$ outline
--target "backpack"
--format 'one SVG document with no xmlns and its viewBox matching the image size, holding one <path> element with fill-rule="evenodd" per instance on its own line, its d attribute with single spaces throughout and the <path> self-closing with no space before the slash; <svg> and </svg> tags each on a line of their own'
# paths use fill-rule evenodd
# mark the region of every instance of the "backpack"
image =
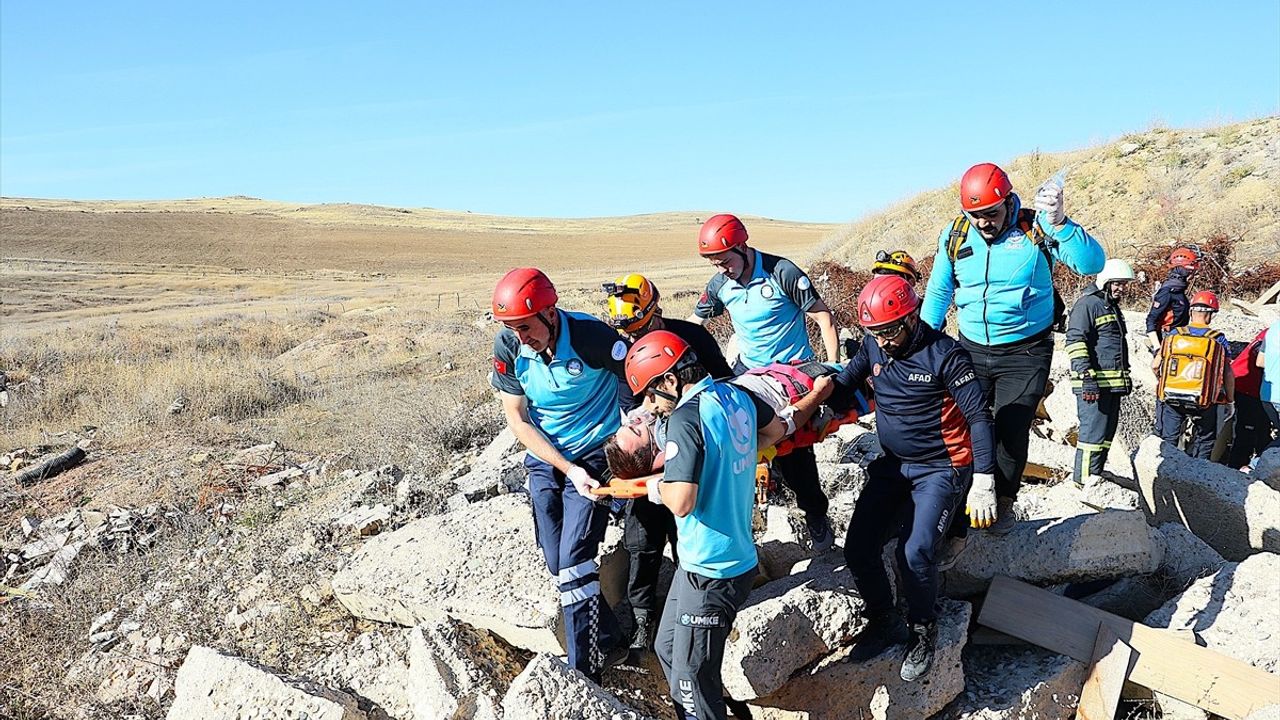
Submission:
<svg viewBox="0 0 1280 720">
<path fill-rule="evenodd" d="M 1191 411 L 1203 411 L 1217 403 L 1223 391 L 1223 376 L 1227 353 L 1216 338 L 1222 334 L 1215 330 L 1210 330 L 1203 335 L 1193 335 L 1187 327 L 1179 327 L 1166 336 L 1162 344 L 1161 355 L 1162 359 L 1157 372 L 1157 399 L 1174 408 Z"/>
<path fill-rule="evenodd" d="M 1018 226 L 1042 252 L 1048 265 L 1052 284 L 1054 261 L 1050 249 L 1057 243 L 1048 237 L 1035 219 L 1035 210 L 1028 208 L 1020 208 L 1017 220 Z M 968 218 L 962 214 L 953 221 L 947 243 L 947 255 L 954 266 L 961 248 L 967 236 L 970 225 Z M 1052 327 L 1054 332 L 1065 333 L 1067 328 L 1067 307 L 1056 286 L 1052 285 L 1053 293 L 1053 320 Z"/>
</svg>

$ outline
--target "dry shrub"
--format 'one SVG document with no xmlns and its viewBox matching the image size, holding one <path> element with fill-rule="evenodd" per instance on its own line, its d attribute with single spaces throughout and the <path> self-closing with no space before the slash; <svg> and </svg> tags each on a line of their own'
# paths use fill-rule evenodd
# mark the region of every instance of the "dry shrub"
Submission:
<svg viewBox="0 0 1280 720">
<path fill-rule="evenodd" d="M 1168 274 L 1168 258 L 1171 251 L 1178 246 L 1188 246 L 1199 250 L 1202 259 L 1198 270 L 1191 280 L 1194 290 L 1209 290 L 1217 293 L 1225 304 L 1226 298 L 1235 297 L 1245 301 L 1251 301 L 1280 280 L 1280 262 L 1264 261 L 1239 270 L 1234 267 L 1233 257 L 1240 238 L 1221 232 L 1216 232 L 1200 242 L 1177 241 L 1164 245 L 1151 245 L 1140 250 L 1133 261 L 1135 271 L 1146 283 L 1152 293 Z M 1137 298 L 1140 303 L 1147 298 Z"/>
</svg>

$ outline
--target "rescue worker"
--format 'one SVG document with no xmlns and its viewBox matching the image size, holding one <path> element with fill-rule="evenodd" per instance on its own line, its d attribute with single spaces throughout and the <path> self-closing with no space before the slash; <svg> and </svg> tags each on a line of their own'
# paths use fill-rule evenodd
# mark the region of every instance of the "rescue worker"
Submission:
<svg viewBox="0 0 1280 720">
<path fill-rule="evenodd" d="M 817 292 L 808 276 L 789 260 L 749 247 L 746 227 L 735 215 L 721 214 L 708 219 L 699 231 L 698 252 L 719 271 L 709 281 L 689 320 L 700 324 L 727 311 L 734 327 L 740 356 L 733 369 L 737 373 L 772 363 L 814 359 L 805 320 L 809 318 L 819 327 L 828 362 L 839 363 L 839 342 L 832 314 Z M 820 485 L 813 448 L 805 448 L 776 459 L 772 465 L 795 496 L 798 507 L 804 512 L 813 550 L 824 553 L 835 541 L 827 514 L 829 502 Z"/>
<path fill-rule="evenodd" d="M 1190 279 L 1198 269 L 1200 257 L 1194 249 L 1187 247 L 1177 247 L 1171 253 L 1169 259 L 1170 270 L 1166 279 L 1158 288 L 1147 316 L 1146 325 L 1148 348 L 1153 355 L 1158 355 L 1165 334 L 1174 328 L 1186 326 L 1190 319 L 1189 313 L 1190 307 L 1186 292 Z"/>
<path fill-rule="evenodd" d="M 656 331 L 637 341 L 626 357 L 626 377 L 633 393 L 644 396 L 645 407 L 668 421 L 662 481 L 649 483 L 650 500 L 666 505 L 677 518 L 680 558 L 659 626 L 656 650 L 678 714 L 681 718 L 726 718 L 721 676 L 724 647 L 737 613 L 748 597 L 756 574 L 757 558 L 751 526 L 757 447 L 774 443 L 782 435 L 783 427 L 769 406 L 741 388 L 712 379 L 687 343 L 669 331 Z"/>
<path fill-rule="evenodd" d="M 1106 260 L 1100 244 L 1065 214 L 1062 184 L 1050 180 L 1037 191 L 1033 209 L 1024 209 L 1006 173 L 995 164 L 985 163 L 971 167 L 960 180 L 959 197 L 962 214 L 941 231 L 920 318 L 934 329 L 941 329 L 953 300 L 957 308 L 958 338 L 971 357 L 995 421 L 997 494 L 999 499 L 999 519 L 989 530 L 1002 535 L 1014 526 L 1013 508 L 1027 460 L 1031 424 L 1045 392 L 1053 350 L 1052 331 L 1060 325 L 1065 308 L 1053 286 L 1052 267 L 1059 262 L 1081 275 L 1097 274 Z"/>
<path fill-rule="evenodd" d="M 1268 330 L 1264 328 L 1255 337 L 1232 361 L 1231 367 L 1234 377 L 1236 410 L 1231 445 L 1226 463 L 1230 467 L 1249 472 L 1253 458 L 1262 454 L 1272 442 L 1275 431 L 1261 396 L 1261 388 L 1263 371 L 1257 360 L 1265 342 Z"/>
<path fill-rule="evenodd" d="M 1086 288 L 1071 310 L 1066 337 L 1065 349 L 1070 360 L 1072 389 L 1077 398 L 1079 424 L 1073 480 L 1079 488 L 1102 480 L 1108 453 L 1118 427 L 1121 398 L 1133 392 L 1124 316 L 1119 304 L 1128 286 L 1136 278 L 1132 268 L 1126 260 L 1113 258 L 1108 260 L 1092 284 Z"/>
<path fill-rule="evenodd" d="M 491 383 L 498 390 L 508 428 L 528 451 L 526 460 L 536 536 L 550 573 L 558 579 L 570 666 L 597 680 L 605 666 L 623 660 L 627 654 L 615 616 L 601 594 L 596 555 L 609 518 L 609 509 L 590 493 L 607 469 L 602 444 L 620 427 L 620 409 L 635 404 L 626 388 L 623 371 L 628 344 L 604 323 L 588 315 L 557 309 L 557 291 L 545 274 L 534 268 L 517 268 L 504 275 L 493 292 L 492 316 L 504 325 L 495 339 Z"/>
<path fill-rule="evenodd" d="M 919 282 L 920 276 L 915 262 L 911 255 L 904 250 L 888 252 L 880 249 L 877 254 L 871 271 L 873 275 L 886 274 L 893 274 L 904 278 L 914 285 Z"/>
<path fill-rule="evenodd" d="M 837 412 L 845 408 L 865 382 L 871 381 L 876 400 L 877 431 L 884 454 L 867 466 L 868 481 L 857 500 L 845 539 L 844 556 L 867 608 L 869 622 L 849 658 L 856 663 L 874 657 L 896 644 L 909 642 L 900 671 L 901 679 L 914 682 L 928 672 L 933 660 L 937 635 L 938 559 L 949 522 L 967 502 L 969 518 L 975 527 L 987 527 L 996 519 L 994 423 L 968 353 L 958 342 L 919 320 L 920 299 L 905 278 L 878 275 L 863 288 L 857 302 L 858 319 L 866 332 L 857 354 L 838 375 L 828 402 Z M 896 555 L 908 610 L 908 628 L 898 613 L 881 555 L 886 536 L 896 529 L 898 539 Z"/>
<path fill-rule="evenodd" d="M 676 545 L 675 519 L 664 505 L 651 503 L 645 497 L 627 501 L 624 519 L 624 545 L 629 555 L 628 597 L 632 608 L 634 627 L 630 648 L 634 654 L 650 649 L 657 626 L 658 592 L 657 588 L 664 548 L 667 544 Z M 658 288 L 642 274 L 631 273 L 604 284 L 603 288 L 608 295 L 607 310 L 610 324 L 633 342 L 654 331 L 668 329 L 691 346 L 702 364 L 714 378 L 728 378 L 733 374 L 717 342 L 702 325 L 663 316 Z M 621 461 L 615 448 L 629 449 L 643 447 L 640 425 L 651 418 L 637 418 L 619 431 L 617 440 L 605 448 L 611 465 Z M 659 447 L 665 444 L 665 423 L 658 421 L 651 430 L 644 428 L 646 438 L 652 431 L 654 443 Z"/>
<path fill-rule="evenodd" d="M 1216 405 L 1202 410 L 1181 409 L 1157 399 L 1156 407 L 1155 434 L 1168 443 L 1178 447 L 1189 420 L 1191 425 L 1192 439 L 1186 449 L 1188 456 L 1209 460 L 1218 435 L 1219 415 Z M 1222 347 L 1224 353 L 1230 353 L 1229 341 L 1224 334 L 1210 328 L 1213 317 L 1219 310 L 1220 305 L 1216 294 L 1210 291 L 1200 291 L 1191 298 L 1189 306 L 1189 321 L 1185 329 L 1189 334 L 1201 337 L 1212 335 Z M 1228 418 L 1234 414 L 1234 378 L 1231 363 L 1224 363 L 1221 377 L 1222 403 L 1228 406 Z M 1161 353 L 1157 352 L 1152 361 L 1152 370 L 1159 374 L 1163 359 Z"/>
</svg>

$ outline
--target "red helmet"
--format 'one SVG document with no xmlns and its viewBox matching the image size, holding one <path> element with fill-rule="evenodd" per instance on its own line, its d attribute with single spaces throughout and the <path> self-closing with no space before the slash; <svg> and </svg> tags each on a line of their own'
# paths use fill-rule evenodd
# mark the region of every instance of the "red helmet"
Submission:
<svg viewBox="0 0 1280 720">
<path fill-rule="evenodd" d="M 1179 247 L 1171 252 L 1169 259 L 1169 264 L 1174 267 L 1182 267 L 1188 270 L 1193 271 L 1197 270 L 1200 257 L 1196 251 L 1187 247 Z"/>
<path fill-rule="evenodd" d="M 1012 192 L 1012 186 L 1007 174 L 997 165 L 990 163 L 983 163 L 971 167 L 963 176 L 960 183 L 960 197 L 962 209 L 966 211 L 977 211 L 992 207 L 1005 201 Z"/>
<path fill-rule="evenodd" d="M 633 394 L 638 395 L 663 374 L 677 370 L 697 360 L 696 355 L 687 342 L 670 331 L 658 330 L 648 334 L 632 345 L 624 363 L 628 384 Z"/>
<path fill-rule="evenodd" d="M 698 242 L 698 253 L 703 256 L 719 254 L 731 249 L 745 246 L 749 235 L 744 225 L 736 216 L 729 214 L 718 214 L 707 220 L 703 225 L 699 233 Z"/>
<path fill-rule="evenodd" d="M 517 268 L 507 273 L 499 282 L 495 288 L 492 303 L 492 309 L 495 319 L 499 321 L 516 320 L 532 316 L 544 309 L 556 306 L 558 296 L 553 284 L 543 272 L 535 268 Z"/>
<path fill-rule="evenodd" d="M 912 286 L 906 279 L 897 275 L 885 274 L 875 276 L 862 290 L 858 298 L 859 323 L 865 327 L 872 328 L 890 324 L 908 316 L 920 306 L 920 300 Z"/>
<path fill-rule="evenodd" d="M 1215 293 L 1208 291 L 1199 291 L 1191 299 L 1190 304 L 1191 308 L 1207 308 L 1214 312 L 1218 312 L 1220 309 L 1219 301 Z"/>
</svg>

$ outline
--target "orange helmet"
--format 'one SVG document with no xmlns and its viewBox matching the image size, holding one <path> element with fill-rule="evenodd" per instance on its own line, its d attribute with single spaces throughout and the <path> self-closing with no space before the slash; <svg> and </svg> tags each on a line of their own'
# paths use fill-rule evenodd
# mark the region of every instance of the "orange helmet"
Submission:
<svg viewBox="0 0 1280 720">
<path fill-rule="evenodd" d="M 1216 313 L 1220 310 L 1220 305 L 1216 294 L 1210 291 L 1201 291 L 1194 294 L 1190 301 L 1190 307 L 1193 309 L 1206 309 Z"/>
<path fill-rule="evenodd" d="M 532 316 L 545 309 L 554 307 L 559 299 L 553 284 L 543 272 L 535 268 L 517 268 L 507 273 L 499 282 L 495 288 L 492 301 L 492 309 L 494 318 L 499 321 L 516 320 Z"/>
<path fill-rule="evenodd" d="M 1184 246 L 1185 247 L 1179 247 L 1172 251 L 1169 258 L 1169 264 L 1174 267 L 1182 267 L 1190 271 L 1197 271 L 1200 255 L 1195 250 Z"/>
<path fill-rule="evenodd" d="M 960 183 L 960 197 L 962 209 L 966 211 L 978 211 L 995 206 L 1005 201 L 1012 192 L 1012 184 L 1006 173 L 997 165 L 990 163 L 982 163 L 971 167 L 963 176 Z"/>
<path fill-rule="evenodd" d="M 608 295 L 608 312 L 610 324 L 617 329 L 626 333 L 635 333 L 647 326 L 658 311 L 659 291 L 644 275 L 632 273 L 618 278 L 613 282 L 604 284 L 603 288 Z"/>
<path fill-rule="evenodd" d="M 704 256 L 720 254 L 729 250 L 745 246 L 748 238 L 747 230 L 741 221 L 735 216 L 731 214 L 718 214 L 707 220 L 703 225 L 699 233 L 698 242 L 698 250 L 700 255 Z"/>
<path fill-rule="evenodd" d="M 670 331 L 660 330 L 647 334 L 633 345 L 627 355 L 625 362 L 625 370 L 628 384 L 633 394 L 638 395 L 664 374 L 681 369 L 697 361 L 696 355 L 687 342 Z"/>
<path fill-rule="evenodd" d="M 877 254 L 872 270 L 872 274 L 896 274 L 904 276 L 911 282 L 915 283 L 919 281 L 919 276 L 914 259 L 905 251 L 901 250 L 890 252 L 881 250 Z"/>
</svg>

